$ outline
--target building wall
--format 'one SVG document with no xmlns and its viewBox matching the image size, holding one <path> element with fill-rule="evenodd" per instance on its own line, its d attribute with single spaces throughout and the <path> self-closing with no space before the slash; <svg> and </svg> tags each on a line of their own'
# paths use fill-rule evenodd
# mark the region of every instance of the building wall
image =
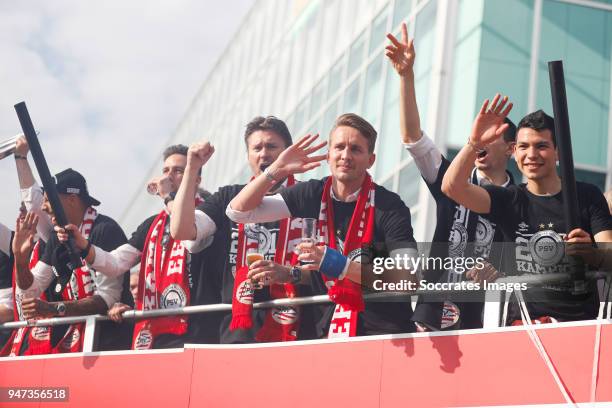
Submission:
<svg viewBox="0 0 612 408">
<path fill-rule="evenodd" d="M 372 171 L 376 182 L 399 193 L 412 210 L 417 240 L 431 238 L 435 224 L 435 205 L 406 151 L 401 148 L 399 133 L 399 80 L 383 53 L 388 31 L 398 34 L 401 21 L 407 21 L 416 46 L 415 82 L 423 129 L 433 138 L 442 150 L 451 154 L 466 142 L 473 118 L 483 99 L 499 91 L 510 95 L 515 104 L 511 117 L 516 122 L 527 112 L 542 108 L 552 115 L 546 61 L 563 58 L 564 63 L 577 178 L 597 183 L 603 188 L 612 169 L 610 110 L 612 34 L 612 1 L 549 0 L 258 0 L 198 92 L 190 108 L 167 144 L 192 142 L 204 138 L 215 144 L 216 153 L 203 171 L 203 186 L 212 191 L 223 184 L 248 182 L 249 173 L 242 134 L 246 123 L 256 115 L 275 115 L 285 120 L 295 138 L 308 133 L 318 133 L 327 138 L 335 117 L 344 112 L 355 112 L 369 120 L 379 132 L 376 151 L 377 159 Z M 147 215 L 159 209 L 159 201 L 138 190 L 121 220 L 127 231 L 131 230 Z M 329 172 L 325 164 L 305 177 L 321 177 Z M 152 165 L 151 176 L 160 173 L 161 162 Z"/>
</svg>

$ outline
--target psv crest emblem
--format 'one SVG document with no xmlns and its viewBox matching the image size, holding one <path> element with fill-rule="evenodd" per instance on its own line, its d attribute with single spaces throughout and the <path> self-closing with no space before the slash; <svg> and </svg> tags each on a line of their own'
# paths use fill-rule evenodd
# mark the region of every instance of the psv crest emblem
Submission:
<svg viewBox="0 0 612 408">
<path fill-rule="evenodd" d="M 275 321 L 280 324 L 286 325 L 295 323 L 297 320 L 298 313 L 296 309 L 292 307 L 287 306 L 285 307 L 281 307 L 272 309 L 272 316 Z"/>
<path fill-rule="evenodd" d="M 249 305 L 253 304 L 254 290 L 250 280 L 244 280 L 238 287 L 236 293 L 236 298 L 240 303 L 244 304 Z"/>
<path fill-rule="evenodd" d="M 460 310 L 457 305 L 449 301 L 445 301 L 444 304 L 441 323 L 441 328 L 446 329 L 451 327 L 458 323 L 460 316 Z"/>
<path fill-rule="evenodd" d="M 151 331 L 147 329 L 142 329 L 138 334 L 135 340 L 134 345 L 134 349 L 139 350 L 143 350 L 150 349 L 152 344 L 153 337 Z"/>
<path fill-rule="evenodd" d="M 552 230 L 544 230 L 533 235 L 528 242 L 529 251 L 534 261 L 543 266 L 552 266 L 558 264 L 564 256 L 565 251 L 563 239 L 561 237 L 558 233 Z"/>
<path fill-rule="evenodd" d="M 163 292 L 161 298 L 161 307 L 166 309 L 173 308 L 177 308 L 186 306 L 186 295 L 183 289 L 177 284 L 170 284 Z"/>
</svg>

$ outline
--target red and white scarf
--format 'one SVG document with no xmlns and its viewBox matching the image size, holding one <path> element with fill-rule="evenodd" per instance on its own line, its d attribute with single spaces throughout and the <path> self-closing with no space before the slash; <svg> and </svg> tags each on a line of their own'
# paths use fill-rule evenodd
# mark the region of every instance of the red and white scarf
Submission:
<svg viewBox="0 0 612 408">
<path fill-rule="evenodd" d="M 50 337 L 50 327 L 22 327 L 13 331 L 6 344 L 0 352 L 0 356 L 11 356 L 44 354 L 48 354 L 51 350 Z M 13 317 L 14 321 L 21 321 L 25 320 L 21 307 L 21 296 L 16 290 L 16 265 L 13 263 L 13 280 L 12 284 L 13 302 Z M 40 255 L 40 241 L 37 241 L 30 256 L 29 267 L 30 271 L 38 262 Z M 26 349 L 21 351 L 23 343 L 26 338 L 28 339 Z M 40 298 L 45 299 L 44 292 Z"/>
<path fill-rule="evenodd" d="M 82 351 L 85 327 L 85 323 L 77 323 L 69 326 L 65 334 L 54 348 L 51 344 L 51 334 L 54 326 L 25 328 L 17 329 L 9 352 L 11 356 L 19 354 L 23 341 L 28 337 L 28 348 L 20 355 L 51 354 L 78 352 Z M 73 272 L 68 283 L 61 293 L 62 300 L 71 301 L 91 297 L 95 291 L 95 272 L 83 261 L 82 266 Z M 85 239 L 89 239 L 90 234 L 97 215 L 96 209 L 89 207 L 84 214 L 84 218 L 79 228 L 81 233 Z M 16 315 L 16 319 L 24 320 L 21 310 L 21 301 L 15 293 L 15 275 L 13 281 L 13 289 Z M 38 263 L 39 254 L 38 245 L 36 245 L 31 256 L 29 267 L 31 269 Z M 45 298 L 43 293 L 41 299 Z"/>
<path fill-rule="evenodd" d="M 328 338 L 342 338 L 355 336 L 357 331 L 357 323 L 358 313 L 365 309 L 361 288 L 358 284 L 353 282 L 346 278 L 342 280 L 330 279 L 322 275 L 328 290 L 328 294 L 331 300 L 336 304 L 329 328 Z M 371 244 L 373 240 L 375 213 L 375 186 L 369 174 L 366 174 L 353 212 L 342 251 L 343 255 L 348 256 L 353 252 Z M 328 177 L 324 185 L 318 223 L 319 235 L 330 248 L 337 249 L 337 240 L 334 219 L 332 191 L 332 177 Z"/>
<path fill-rule="evenodd" d="M 166 234 L 167 244 L 163 244 L 164 232 L 169 221 L 169 213 L 163 209 L 152 223 L 147 236 L 141 259 L 138 294 L 136 302 L 136 310 L 144 311 L 149 310 L 184 307 L 190 305 L 190 292 L 188 278 L 186 271 L 187 259 L 187 251 L 182 242 L 172 238 L 170 234 Z M 186 315 L 180 315 L 139 320 L 135 325 L 132 349 L 151 349 L 156 337 L 162 334 L 184 335 L 188 328 L 188 320 Z"/>
<path fill-rule="evenodd" d="M 232 304 L 232 319 L 230 325 L 230 330 L 249 329 L 253 326 L 252 317 L 252 308 L 254 297 L 254 291 L 251 283 L 247 276 L 249 269 L 246 260 L 248 249 L 259 247 L 258 236 L 250 237 L 245 231 L 244 224 L 239 224 L 238 246 Z M 260 342 L 283 341 L 291 341 L 296 339 L 299 319 L 299 309 L 293 306 L 272 308 L 267 311 L 263 326 L 256 334 L 255 339 Z M 293 218 L 281 219 L 274 259 L 275 263 L 287 266 L 296 265 L 297 257 L 294 251 L 295 243 L 300 241 L 301 233 L 301 219 Z M 296 286 L 290 283 L 270 284 L 270 294 L 272 299 L 293 298 L 298 296 Z M 287 183 L 288 187 L 295 184 L 294 176 L 289 176 Z"/>
<path fill-rule="evenodd" d="M 95 281 L 95 271 L 89 268 L 86 262 L 83 260 L 82 266 L 73 272 L 68 283 L 62 292 L 62 300 L 71 301 L 82 299 L 93 296 L 96 288 Z M 85 329 L 85 323 L 77 323 L 70 325 L 63 337 L 51 351 L 52 354 L 61 353 L 69 353 L 82 351 Z M 97 211 L 93 207 L 89 207 L 86 211 L 82 222 L 79 228 L 81 233 L 85 239 L 89 239 L 90 234 L 97 215 Z M 51 332 L 54 327 L 50 327 Z"/>
</svg>

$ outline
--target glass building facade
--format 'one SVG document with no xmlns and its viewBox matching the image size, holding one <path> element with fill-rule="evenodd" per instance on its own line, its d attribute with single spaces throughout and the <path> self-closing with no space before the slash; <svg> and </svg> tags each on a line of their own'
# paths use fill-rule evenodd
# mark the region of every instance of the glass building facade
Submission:
<svg viewBox="0 0 612 408">
<path fill-rule="evenodd" d="M 416 240 L 430 240 L 435 226 L 435 204 L 408 154 L 402 147 L 399 134 L 399 78 L 384 56 L 387 31 L 398 34 L 401 22 L 406 20 L 416 48 L 415 83 L 422 127 L 443 151 L 451 156 L 466 142 L 474 116 L 483 100 L 497 92 L 509 95 L 516 105 L 509 117 L 516 122 L 527 113 L 540 108 L 553 115 L 546 62 L 563 59 L 577 179 L 597 184 L 602 190 L 612 188 L 612 111 L 611 107 L 612 1 L 552 0 L 258 0 L 197 93 L 190 107 L 167 144 L 190 143 L 205 138 L 215 145 L 216 153 L 203 170 L 202 186 L 211 191 L 222 185 L 247 182 L 249 178 L 243 134 L 245 124 L 256 115 L 274 115 L 285 120 L 295 138 L 308 133 L 319 133 L 326 138 L 335 119 L 341 113 L 354 112 L 368 119 L 380 133 L 376 148 L 377 159 L 372 171 L 375 181 L 398 193 L 412 210 Z M 144 193 L 144 188 L 135 193 L 122 218 L 122 225 L 130 232 L 147 216 L 159 210 L 159 201 Z M 321 177 L 329 173 L 324 165 L 303 177 Z M 161 173 L 161 159 L 153 162 L 150 176 Z"/>
</svg>

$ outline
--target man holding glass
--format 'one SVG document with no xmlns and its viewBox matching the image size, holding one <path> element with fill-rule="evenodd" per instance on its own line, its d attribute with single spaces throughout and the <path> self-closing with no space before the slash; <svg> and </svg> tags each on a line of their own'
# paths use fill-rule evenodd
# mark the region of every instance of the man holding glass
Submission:
<svg viewBox="0 0 612 408">
<path fill-rule="evenodd" d="M 311 262 L 301 268 L 309 276 L 313 291 L 320 294 L 327 293 L 335 305 L 317 306 L 316 324 L 317 336 L 333 338 L 366 335 L 408 332 L 414 331 L 411 304 L 405 298 L 398 301 L 363 302 L 362 290 L 372 289 L 373 275 L 367 259 L 372 259 L 372 250 L 385 243 L 389 257 L 400 255 L 414 256 L 416 247 L 412 232 L 410 212 L 398 195 L 374 183 L 367 170 L 375 163 L 374 149 L 377 133 L 365 119 L 351 113 L 340 116 L 336 121 L 330 135 L 329 151 L 326 155 L 310 156 L 327 143 L 314 144 L 317 136 L 307 136 L 286 150 L 261 174 L 245 187 L 231 202 L 227 209 L 227 216 L 237 222 L 265 222 L 290 216 L 316 218 L 318 234 L 324 245 L 320 246 L 310 242 L 301 243 L 299 260 Z M 307 171 L 317 166 L 326 157 L 333 176 L 297 184 L 271 196 L 266 196 L 271 187 L 290 175 Z M 404 270 L 403 274 L 391 268 L 381 277 L 388 281 L 404 280 L 413 282 L 417 279 L 414 271 Z M 266 276 L 276 280 L 279 275 L 263 272 L 255 276 Z"/>
<path fill-rule="evenodd" d="M 257 302 L 288 297 L 297 297 L 298 285 L 303 282 L 300 267 L 291 267 L 298 261 L 293 253 L 295 246 L 300 242 L 302 222 L 299 218 L 283 217 L 273 222 L 251 223 L 235 223 L 224 214 L 228 203 L 240 192 L 244 185 L 234 185 L 224 186 L 198 207 L 205 215 L 202 223 L 194 217 L 195 209 L 193 201 L 188 199 L 196 187 L 197 173 L 205 162 L 205 154 L 208 143 L 196 143 L 189 148 L 185 173 L 174 203 L 171 224 L 172 234 L 180 239 L 195 240 L 204 237 L 214 237 L 212 244 L 204 251 L 209 254 L 202 273 L 215 278 L 216 289 L 223 303 L 232 303 L 232 312 L 223 317 L 220 329 L 220 343 L 245 343 L 257 341 L 285 341 L 311 337 L 306 310 L 289 307 L 253 310 L 252 305 Z M 260 175 L 292 142 L 291 136 L 284 122 L 274 117 L 255 117 L 247 124 L 244 138 L 247 150 L 249 165 L 254 178 Z M 292 177 L 282 183 L 276 183 L 271 190 L 276 191 L 295 182 Z M 300 295 L 307 295 L 307 287 L 300 287 Z"/>
</svg>

